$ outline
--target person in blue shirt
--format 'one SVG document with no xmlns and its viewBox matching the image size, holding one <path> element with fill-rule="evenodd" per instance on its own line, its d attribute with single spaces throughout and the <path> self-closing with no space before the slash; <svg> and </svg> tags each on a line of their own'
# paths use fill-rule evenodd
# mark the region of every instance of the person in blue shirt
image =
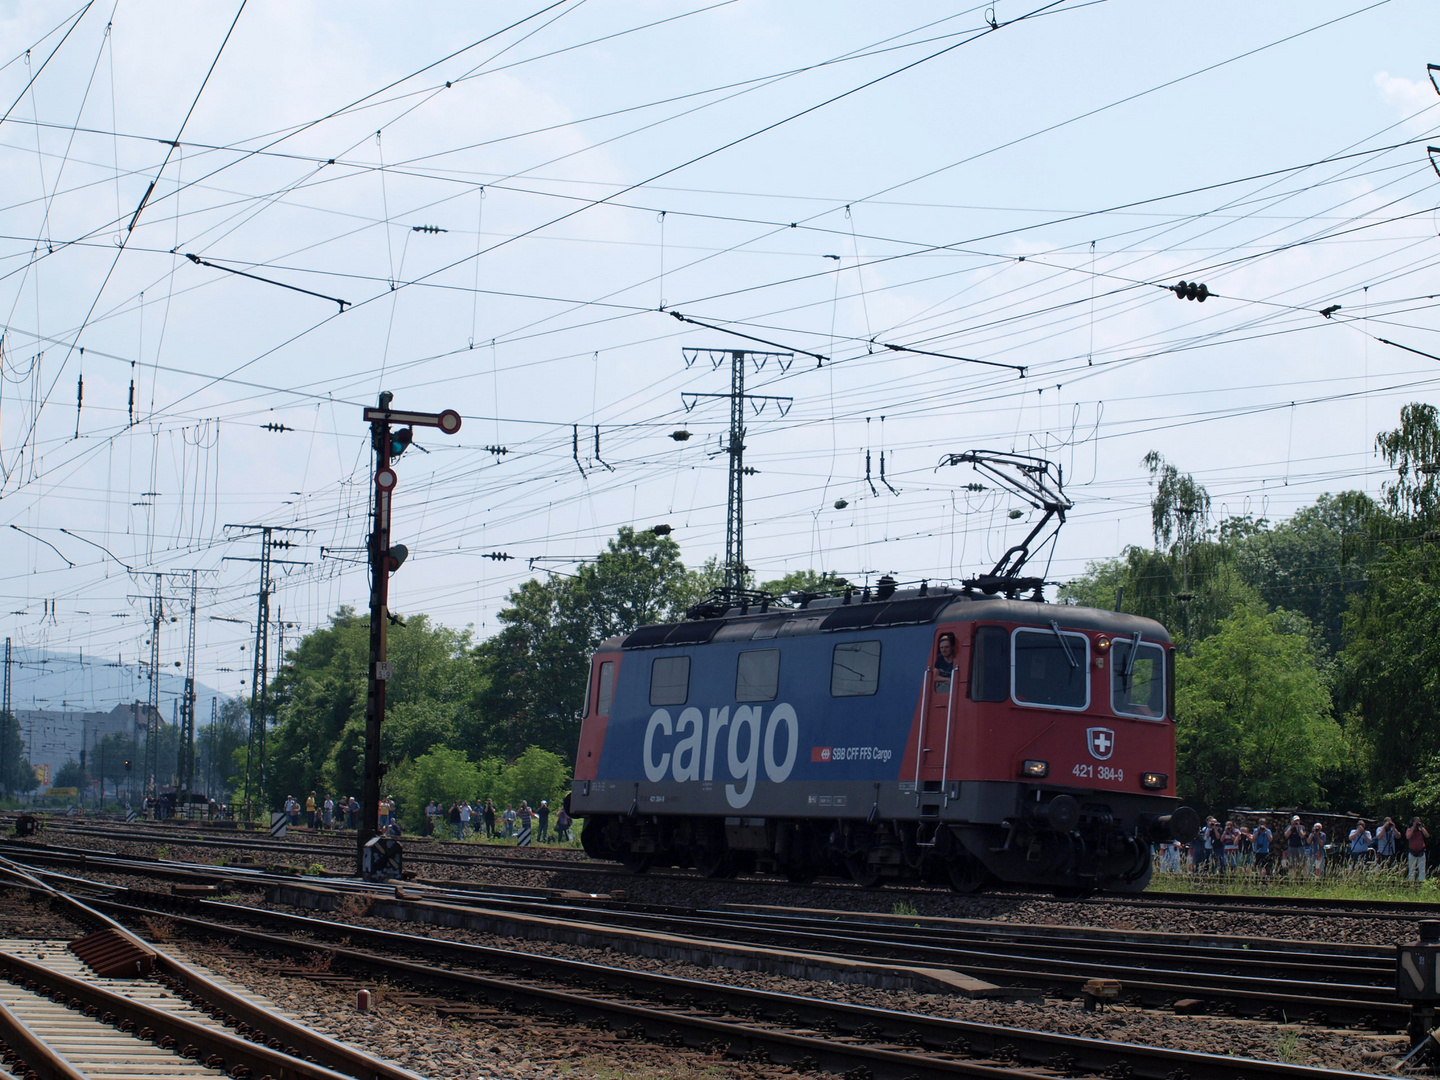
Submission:
<svg viewBox="0 0 1440 1080">
<path fill-rule="evenodd" d="M 1270 871 L 1271 859 L 1271 847 L 1272 833 L 1265 818 L 1261 820 L 1251 834 L 1256 868 L 1260 873 L 1268 875 Z"/>
<path fill-rule="evenodd" d="M 1366 823 L 1362 818 L 1348 836 L 1350 856 L 1353 863 L 1359 865 L 1368 859 L 1373 837 L 1367 827 Z"/>
<path fill-rule="evenodd" d="M 1384 863 L 1390 863 L 1395 861 L 1399 849 L 1397 844 L 1401 838 L 1401 832 L 1391 817 L 1386 817 L 1375 837 L 1377 858 Z"/>
</svg>

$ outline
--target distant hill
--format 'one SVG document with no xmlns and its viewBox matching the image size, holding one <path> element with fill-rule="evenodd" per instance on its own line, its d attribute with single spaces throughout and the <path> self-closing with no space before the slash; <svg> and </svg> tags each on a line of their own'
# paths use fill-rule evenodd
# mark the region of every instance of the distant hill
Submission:
<svg viewBox="0 0 1440 1080">
<path fill-rule="evenodd" d="M 57 711 L 108 711 L 118 704 L 148 701 L 150 690 L 146 672 L 136 665 L 96 656 L 12 646 L 11 699 L 13 709 Z M 172 715 L 173 703 L 179 700 L 184 690 L 184 678 L 177 668 L 174 673 L 160 673 L 159 700 L 161 716 L 168 722 Z M 228 696 L 204 684 L 196 682 L 197 722 L 203 724 L 209 721 L 211 696 L 225 700 Z"/>
</svg>

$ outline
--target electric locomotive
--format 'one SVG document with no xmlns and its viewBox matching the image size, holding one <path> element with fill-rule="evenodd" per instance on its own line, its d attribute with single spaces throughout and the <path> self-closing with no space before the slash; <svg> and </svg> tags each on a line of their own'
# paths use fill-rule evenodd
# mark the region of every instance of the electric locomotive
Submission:
<svg viewBox="0 0 1440 1080">
<path fill-rule="evenodd" d="M 1193 835 L 1199 817 L 1175 798 L 1174 647 L 1161 624 L 1134 615 L 1042 601 L 1041 581 L 1014 574 L 1028 553 L 1019 544 L 993 573 L 955 588 L 899 588 L 887 578 L 872 592 L 801 598 L 797 607 L 780 609 L 761 596 L 703 606 L 684 622 L 647 626 L 603 642 L 592 659 L 570 802 L 587 853 L 643 872 L 653 865 L 691 866 L 713 878 L 751 870 L 783 873 L 796 882 L 838 873 L 872 887 L 890 879 L 929 879 L 969 893 L 997 880 L 1081 895 L 1098 889 L 1139 891 L 1151 877 L 1151 843 Z M 1051 500 L 1060 517 L 1070 504 Z"/>
</svg>

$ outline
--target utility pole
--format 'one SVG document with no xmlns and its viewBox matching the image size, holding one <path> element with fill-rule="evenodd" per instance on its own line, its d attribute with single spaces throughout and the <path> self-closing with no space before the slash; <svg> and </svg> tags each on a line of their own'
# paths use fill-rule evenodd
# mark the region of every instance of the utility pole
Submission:
<svg viewBox="0 0 1440 1080">
<path fill-rule="evenodd" d="M 206 782 L 206 793 L 207 800 L 215 798 L 215 756 L 214 752 L 216 735 L 215 728 L 217 716 L 217 696 L 212 696 L 211 702 L 209 735 L 210 741 L 210 751 L 207 755 Z"/>
<path fill-rule="evenodd" d="M 5 640 L 3 682 L 3 703 L 0 703 L 0 793 L 8 794 L 8 769 L 7 748 L 9 744 L 10 725 L 14 723 L 18 736 L 18 726 L 15 722 L 12 710 L 11 697 L 11 677 L 12 649 L 11 638 L 7 636 Z"/>
<path fill-rule="evenodd" d="M 386 685 L 391 673 L 387 658 L 388 578 L 409 555 L 406 546 L 391 543 L 391 504 L 398 477 L 390 464 L 412 443 L 414 426 L 435 427 L 450 435 L 460 430 L 461 418 L 453 409 L 438 413 L 392 411 L 393 393 L 380 392 L 377 408 L 364 410 L 363 419 L 370 424 L 375 459 L 373 523 L 368 552 L 371 571 L 368 676 L 361 816 L 357 830 L 357 875 L 367 877 L 367 844 L 378 835 L 380 784 L 384 768 L 380 760 L 381 729 L 385 710 Z M 391 423 L 410 425 L 395 432 L 391 428 Z"/>
<path fill-rule="evenodd" d="M 152 796 L 159 796 L 155 788 L 159 754 L 158 739 L 160 719 L 159 708 L 160 631 L 163 620 L 162 574 L 156 573 L 155 578 L 155 592 L 152 604 L 152 626 L 150 676 L 146 723 L 146 744 L 142 767 L 145 771 L 145 779 L 141 782 L 149 785 Z"/>
<path fill-rule="evenodd" d="M 179 780 L 180 796 L 177 802 L 188 808 L 194 780 L 195 746 L 195 668 L 198 571 L 191 569 L 190 616 L 182 713 L 183 719 L 179 742 Z"/>
<path fill-rule="evenodd" d="M 293 541 L 272 539 L 275 532 L 312 533 L 310 529 L 261 525 L 225 525 L 226 530 L 258 531 L 261 538 L 261 555 L 257 557 L 226 557 L 224 561 L 260 562 L 260 583 L 258 595 L 252 678 L 252 689 L 245 778 L 245 817 L 250 820 L 257 795 L 262 808 L 266 807 L 266 742 L 268 711 L 267 703 L 269 600 L 272 590 L 271 565 L 310 565 L 302 561 L 272 558 L 272 549 L 278 547 L 291 548 Z"/>
<path fill-rule="evenodd" d="M 794 354 L 782 352 L 686 348 L 683 353 L 687 368 L 692 366 L 701 355 L 705 355 L 716 370 L 728 359 L 731 367 L 731 388 L 728 394 L 682 392 L 682 402 L 687 412 L 693 410 L 701 398 L 728 398 L 730 403 L 730 426 L 727 444 L 721 449 L 729 456 L 726 535 L 725 576 L 722 600 L 725 605 L 744 602 L 747 568 L 744 561 L 743 546 L 743 476 L 756 474 L 757 470 L 744 466 L 745 436 L 745 402 L 750 401 L 758 416 L 767 402 L 775 402 L 783 418 L 793 403 L 793 397 L 746 394 L 745 389 L 745 370 L 747 359 L 754 364 L 757 375 L 772 357 L 783 371 L 788 370 Z"/>
</svg>

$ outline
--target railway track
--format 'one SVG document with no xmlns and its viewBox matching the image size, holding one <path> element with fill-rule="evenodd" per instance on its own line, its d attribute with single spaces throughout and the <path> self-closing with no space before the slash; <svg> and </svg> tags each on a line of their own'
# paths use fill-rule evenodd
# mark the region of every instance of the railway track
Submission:
<svg viewBox="0 0 1440 1080">
<path fill-rule="evenodd" d="M 1091 905 L 1189 911 L 1212 908 L 1225 913 L 1303 917 L 1326 913 L 1406 924 L 1433 915 L 1435 905 L 1421 901 L 1350 901 L 1318 897 L 1237 896 L 1218 892 L 1176 892 L 1148 891 L 1140 896 L 1112 894 L 1068 901 L 1082 910 Z M 233 830 L 197 829 L 195 824 L 80 825 L 50 821 L 48 831 L 125 841 L 173 845 L 190 843 L 219 849 L 270 855 L 280 859 L 329 858 L 350 859 L 353 854 L 353 834 L 320 833 L 299 841 L 278 841 L 260 836 L 237 836 Z M 490 867 L 583 874 L 622 883 L 635 877 L 619 865 L 592 861 L 578 852 L 565 856 L 557 850 L 459 846 L 419 837 L 406 837 L 406 862 L 413 866 Z M 646 877 L 658 881 L 706 881 L 692 870 L 651 870 Z M 1050 894 L 1005 888 L 984 892 L 984 898 L 1026 900 Z M 795 886 L 779 878 L 749 876 L 742 880 L 748 885 L 771 886 L 780 892 L 792 891 Z M 859 887 L 848 881 L 820 881 L 807 884 L 806 889 L 850 892 Z M 912 891 L 930 895 L 936 890 L 898 884 L 887 890 L 897 895 Z"/>
<path fill-rule="evenodd" d="M 1117 1061 L 1134 1077 L 1248 1078 L 1253 1077 L 1359 1075 L 1118 1043 L 878 1009 L 523 952 L 513 947 L 497 949 L 260 909 L 116 889 L 112 900 L 91 900 L 94 907 L 131 922 L 164 911 L 178 929 L 210 944 L 223 941 L 259 956 L 309 958 L 324 952 L 328 981 L 343 973 L 365 985 L 379 977 L 451 1002 L 499 1001 L 503 1012 L 565 1024 L 602 1024 L 617 1037 L 645 1038 L 664 1044 L 723 1047 L 729 1055 L 827 1069 L 855 1076 L 1035 1076 L 1035 1070 L 1063 1069 L 1068 1075 L 1114 1075 Z"/>
<path fill-rule="evenodd" d="M 1214 935 L 1185 935 L 1002 923 L 988 921 L 734 905 L 723 909 L 701 910 L 636 904 L 556 890 L 535 890 L 442 882 L 406 882 L 406 899 L 421 907 L 413 916 L 424 920 L 427 905 L 438 905 L 447 920 L 459 909 L 477 912 L 472 928 L 521 935 L 515 917 L 526 916 L 553 941 L 582 942 L 611 926 L 617 950 L 651 948 L 648 935 L 703 942 L 718 957 L 740 945 L 870 963 L 881 962 L 946 968 L 1017 991 L 1045 992 L 1078 999 L 1089 979 L 1118 979 L 1130 1004 L 1169 1010 L 1186 1001 L 1188 1009 L 1279 1021 L 1296 1020 L 1386 1032 L 1405 1029 L 1411 1011 L 1394 998 L 1394 954 L 1388 947 L 1243 939 Z M 256 871 L 230 880 L 252 889 L 276 888 L 314 894 L 313 903 L 328 903 L 335 892 L 366 898 L 393 898 L 393 891 L 355 880 L 329 879 L 323 882 Z M 158 864 L 90 854 L 82 863 L 87 870 L 151 876 L 157 871 L 180 882 L 212 883 L 233 869 Z M 162 910 L 195 912 L 197 901 L 146 891 L 130 894 L 135 903 Z M 67 887 L 111 888 L 98 883 L 67 879 Z M 71 856 L 49 851 L 42 858 L 63 862 Z"/>
<path fill-rule="evenodd" d="M 204 916 L 170 914 L 175 928 L 210 942 L 225 941 L 263 957 L 290 956 L 301 962 L 323 949 L 330 987 L 336 972 L 349 973 L 365 986 L 377 979 L 459 1003 L 492 1002 L 509 1015 L 613 1031 L 622 1037 L 718 1049 L 734 1059 L 781 1062 L 805 1070 L 824 1069 L 854 1077 L 1035 1077 L 1039 1075 L 1124 1076 L 1158 1080 L 1184 1075 L 1196 1080 L 1253 1080 L 1284 1077 L 1352 1077 L 1364 1075 L 1145 1046 L 943 1018 L 724 984 L 403 934 L 300 916 L 260 913 L 270 931 L 237 924 L 255 909 L 229 910 L 219 919 L 212 904 L 201 904 Z M 149 910 L 116 901 L 97 904 L 121 917 L 140 917 Z"/>
<path fill-rule="evenodd" d="M 126 1078 L 224 1076 L 279 1080 L 422 1080 L 416 1074 L 311 1031 L 156 949 L 111 919 L 6 861 L 7 885 L 42 894 L 74 921 L 99 929 L 73 942 L 14 942 L 0 948 L 0 1038 L 7 1046 L 1 1059 L 14 1077 L 65 1080 Z"/>
</svg>

